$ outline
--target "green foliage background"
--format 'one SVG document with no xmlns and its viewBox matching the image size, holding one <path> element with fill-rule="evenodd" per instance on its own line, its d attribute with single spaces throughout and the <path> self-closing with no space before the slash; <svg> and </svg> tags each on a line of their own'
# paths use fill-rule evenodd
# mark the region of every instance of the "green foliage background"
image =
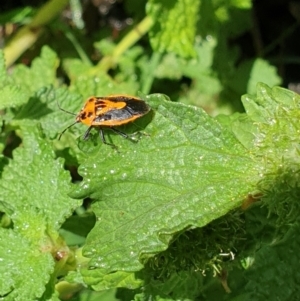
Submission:
<svg viewBox="0 0 300 301">
<path fill-rule="evenodd" d="M 276 300 L 297 300 L 299 277 L 299 136 L 300 98 L 298 94 L 276 86 L 281 82 L 275 67 L 262 58 L 245 59 L 238 65 L 239 49 L 227 45 L 226 41 L 247 31 L 251 25 L 251 1 L 166 1 L 150 0 L 142 7 L 125 1 L 126 9 L 140 17 L 134 20 L 135 28 L 130 28 L 113 43 L 110 32 L 104 29 L 93 36 L 93 48 L 103 57 L 94 63 L 88 56 L 88 43 L 79 24 L 70 26 L 53 15 L 59 11 L 55 1 L 46 2 L 42 8 L 25 7 L 2 15 L 2 22 L 16 22 L 24 25 L 0 54 L 0 104 L 2 129 L 0 137 L 1 156 L 0 161 L 0 210 L 1 216 L 0 239 L 0 300 Z M 121 130 L 131 135 L 133 142 L 105 129 L 106 139 L 117 148 L 102 144 L 95 128 L 88 141 L 81 140 L 86 127 L 81 124 L 75 125 L 57 141 L 58 134 L 74 121 L 74 117 L 58 109 L 58 105 L 71 112 L 78 112 L 87 97 L 122 93 L 137 95 L 151 106 L 151 112 L 134 123 L 123 126 Z M 29 66 L 19 63 L 7 70 L 11 57 L 7 54 L 13 50 L 20 36 L 26 37 L 31 24 L 45 29 L 42 16 L 45 11 L 54 13 L 47 20 L 52 34 L 59 29 L 63 36 L 61 40 L 49 40 Z M 70 1 L 71 7 L 74 11 L 80 2 Z M 146 16 L 137 24 L 145 9 Z"/>
</svg>

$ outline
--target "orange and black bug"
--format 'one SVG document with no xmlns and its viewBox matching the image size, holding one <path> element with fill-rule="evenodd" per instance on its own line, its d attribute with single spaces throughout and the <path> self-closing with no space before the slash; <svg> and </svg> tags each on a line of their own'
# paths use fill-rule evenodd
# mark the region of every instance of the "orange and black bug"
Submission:
<svg viewBox="0 0 300 301">
<path fill-rule="evenodd" d="M 76 116 L 76 121 L 61 132 L 58 138 L 58 141 L 64 132 L 77 123 L 82 123 L 89 126 L 83 137 L 84 140 L 88 139 L 90 132 L 93 127 L 99 128 L 99 135 L 104 144 L 111 144 L 106 142 L 103 131 L 103 128 L 108 128 L 120 135 L 126 138 L 130 138 L 127 134 L 119 130 L 115 129 L 116 126 L 120 126 L 129 123 L 146 114 L 150 111 L 150 107 L 142 100 L 133 96 L 115 95 L 104 97 L 90 97 L 77 115 L 62 108 L 58 105 L 61 110 L 65 112 Z"/>
</svg>

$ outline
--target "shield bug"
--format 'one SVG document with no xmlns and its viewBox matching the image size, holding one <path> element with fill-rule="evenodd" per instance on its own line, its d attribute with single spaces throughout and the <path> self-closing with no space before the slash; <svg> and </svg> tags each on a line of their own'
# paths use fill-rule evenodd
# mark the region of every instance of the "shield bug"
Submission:
<svg viewBox="0 0 300 301">
<path fill-rule="evenodd" d="M 75 121 L 61 132 L 58 138 L 58 141 L 61 137 L 69 128 L 78 123 L 82 123 L 88 126 L 88 128 L 83 136 L 84 140 L 88 139 L 90 132 L 93 127 L 98 128 L 100 137 L 104 144 L 112 145 L 105 140 L 103 129 L 108 128 L 125 138 L 129 138 L 129 135 L 115 128 L 116 127 L 129 123 L 145 115 L 150 111 L 150 107 L 141 99 L 132 96 L 122 95 L 112 95 L 105 97 L 90 97 L 78 114 L 73 113 L 61 108 L 58 103 L 58 107 L 65 112 L 76 116 Z"/>
</svg>

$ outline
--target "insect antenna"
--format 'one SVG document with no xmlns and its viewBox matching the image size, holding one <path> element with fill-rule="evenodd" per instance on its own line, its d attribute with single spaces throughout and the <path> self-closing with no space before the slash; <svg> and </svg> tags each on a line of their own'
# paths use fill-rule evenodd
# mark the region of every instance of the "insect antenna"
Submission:
<svg viewBox="0 0 300 301">
<path fill-rule="evenodd" d="M 70 114 L 74 116 L 78 115 L 74 113 L 66 110 L 61 107 L 58 102 L 58 100 L 56 100 L 57 104 L 57 105 L 61 111 L 65 112 L 66 113 Z"/>
<path fill-rule="evenodd" d="M 77 121 L 76 121 L 70 125 L 61 132 L 58 138 L 59 141 L 61 137 L 69 128 L 70 128 L 77 123 L 79 122 Z"/>
</svg>

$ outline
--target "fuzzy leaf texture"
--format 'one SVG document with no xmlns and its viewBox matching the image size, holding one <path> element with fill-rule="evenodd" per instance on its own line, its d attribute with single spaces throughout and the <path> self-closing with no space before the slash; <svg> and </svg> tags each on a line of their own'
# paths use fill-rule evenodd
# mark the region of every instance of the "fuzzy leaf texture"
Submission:
<svg viewBox="0 0 300 301">
<path fill-rule="evenodd" d="M 49 144 L 38 135 L 36 126 L 28 123 L 23 126 L 23 147 L 19 148 L 14 151 L 14 160 L 11 160 L 8 166 L 4 169 L 1 184 L 1 200 L 11 206 L 14 213 L 31 211 L 37 211 L 37 215 L 43 216 L 47 226 L 51 229 L 58 230 L 62 223 L 80 203 L 71 199 L 64 194 L 68 190 L 69 186 L 68 182 L 70 181 L 69 174 L 63 168 L 63 162 L 60 160 L 54 160 L 55 156 Z M 58 187 L 54 191 L 53 187 Z"/>
<path fill-rule="evenodd" d="M 51 146 L 41 135 L 35 123 L 23 121 L 20 126 L 23 140 L 22 146 L 13 151 L 13 159 L 4 168 L 0 184 L 0 211 L 5 212 L 11 219 L 14 226 L 10 229 L 2 229 L 0 235 L 0 269 L 1 275 L 0 296 L 6 296 L 4 300 L 35 300 L 43 295 L 46 286 L 54 269 L 54 261 L 52 254 L 62 246 L 57 232 L 63 222 L 81 202 L 68 197 L 67 192 L 70 188 L 70 176 L 63 168 L 63 160 L 55 160 L 55 156 Z M 54 291 L 54 282 L 50 288 Z"/>
<path fill-rule="evenodd" d="M 14 68 L 13 75 L 9 77 L 6 75 L 3 54 L 2 52 L 0 56 L 0 66 L 1 70 L 0 79 L 0 109 L 19 106 L 27 103 L 29 98 L 38 90 L 45 87 L 56 83 L 56 78 L 55 76 L 59 61 L 56 55 L 49 47 L 46 46 L 42 48 L 41 57 L 34 59 L 30 68 L 23 65 L 19 65 Z M 31 102 L 35 101 L 31 97 Z"/>
<path fill-rule="evenodd" d="M 35 300 L 42 296 L 45 290 L 45 285 L 49 280 L 54 268 L 53 259 L 50 253 L 42 252 L 37 248 L 32 248 L 32 241 L 26 238 L 18 231 L 0 228 L 0 256 L 1 260 L 0 267 L 1 278 L 0 287 L 0 295 L 5 297 L 0 300 L 10 301 Z M 30 222 L 27 223 L 29 226 Z"/>
<path fill-rule="evenodd" d="M 174 234 L 189 228 L 201 227 L 240 205 L 243 198 L 253 189 L 262 176 L 261 159 L 257 159 L 236 137 L 233 132 L 205 113 L 202 109 L 166 101 L 162 95 L 152 95 L 146 98 L 155 113 L 147 119 L 149 123 L 145 130 L 148 135 L 142 135 L 137 145 L 120 137 L 111 135 L 112 140 L 119 148 L 118 152 L 105 145 L 95 149 L 87 160 L 80 167 L 79 172 L 85 179 L 72 193 L 72 197 L 79 198 L 91 197 L 94 201 L 93 208 L 97 218 L 96 226 L 88 236 L 83 255 L 91 258 L 90 269 L 83 272 L 89 284 L 98 285 L 104 275 L 117 271 L 129 272 L 141 270 L 150 255 L 166 249 Z"/>
<path fill-rule="evenodd" d="M 0 109 L 4 109 L 10 107 L 15 107 L 22 104 L 26 102 L 28 98 L 28 94 L 19 87 L 13 85 L 7 76 L 5 66 L 5 62 L 4 55 L 2 51 L 0 51 Z"/>
<path fill-rule="evenodd" d="M 169 1 L 167 0 L 150 0 L 147 4 L 147 14 L 152 17 L 154 21 L 154 25 L 149 33 L 151 45 L 155 51 L 162 52 L 172 52 L 178 54 L 179 56 L 186 57 L 195 56 L 195 52 L 193 48 L 196 30 L 197 17 L 199 13 L 199 9 L 200 1 L 184 0 Z"/>
<path fill-rule="evenodd" d="M 40 57 L 35 58 L 32 62 L 30 68 L 24 65 L 17 65 L 14 71 L 12 76 L 16 85 L 24 86 L 29 91 L 32 93 L 46 86 L 53 85 L 57 84 L 56 74 L 56 70 L 59 64 L 59 60 L 57 57 L 56 53 L 47 46 L 44 46 L 41 51 Z"/>
<path fill-rule="evenodd" d="M 256 248 L 243 262 L 244 269 L 236 268 L 230 272 L 229 285 L 232 291 L 231 297 L 235 300 L 243 300 L 247 301 L 254 300 L 260 301 L 267 300 L 280 300 L 284 301 L 293 300 L 297 300 L 300 290 L 297 284 L 300 280 L 299 269 L 299 248 L 300 244 L 299 233 L 299 217 L 287 226 L 283 227 L 278 227 L 275 222 L 273 215 L 267 217 L 267 211 L 258 206 L 253 210 L 249 210 L 246 215 L 246 223 L 251 223 L 248 230 L 249 236 L 249 241 L 256 237 Z M 299 186 L 295 188 L 297 195 L 292 196 L 291 192 L 291 188 L 288 183 L 285 188 L 294 199 L 295 203 L 299 203 Z M 225 296 L 218 295 L 216 300 L 228 300 Z M 273 202 L 278 202 L 278 195 L 273 196 Z M 207 293 L 209 297 L 214 293 L 211 288 Z M 299 171 L 296 177 L 299 183 Z M 290 199 L 286 207 L 292 203 Z M 278 237 L 280 232 L 281 239 Z"/>
</svg>

